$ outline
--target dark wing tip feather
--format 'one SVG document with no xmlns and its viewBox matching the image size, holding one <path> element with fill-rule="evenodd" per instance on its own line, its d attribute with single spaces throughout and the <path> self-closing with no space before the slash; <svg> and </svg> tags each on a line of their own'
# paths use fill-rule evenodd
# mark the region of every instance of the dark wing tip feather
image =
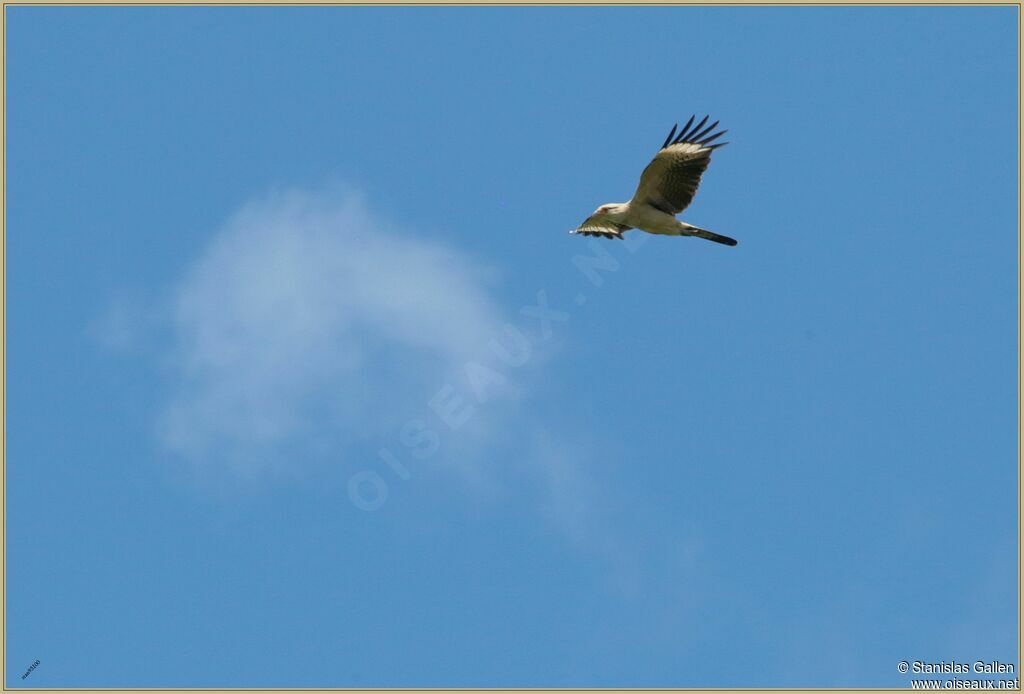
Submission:
<svg viewBox="0 0 1024 694">
<path fill-rule="evenodd" d="M 725 134 L 729 130 L 722 130 L 717 133 L 713 134 L 708 137 L 702 139 L 696 143 L 702 145 L 700 146 L 705 146 Z"/>
<path fill-rule="evenodd" d="M 711 147 L 710 143 L 716 140 L 729 130 L 722 130 L 718 132 L 713 132 L 719 124 L 717 120 L 709 125 L 705 126 L 710 117 L 707 115 L 694 125 L 696 117 L 694 114 L 678 131 L 678 123 L 674 125 L 661 148 L 663 149 L 676 144 L 696 144 L 711 149 L 722 146 L 729 143 L 720 143 Z"/>
<path fill-rule="evenodd" d="M 690 130 L 688 132 L 682 133 L 676 138 L 675 143 L 688 142 L 693 134 L 702 129 L 709 118 L 707 114 L 699 123 Z"/>
<path fill-rule="evenodd" d="M 691 135 L 688 139 L 689 142 L 699 143 L 699 139 L 700 140 L 713 130 L 719 123 L 719 121 L 716 121 L 704 129 Z"/>
<path fill-rule="evenodd" d="M 678 132 L 678 136 L 673 137 L 675 134 L 675 127 L 665 142 L 662 149 L 671 145 L 679 142 L 681 137 L 685 134 L 692 124 L 695 118 L 693 114 L 686 123 Z"/>
<path fill-rule="evenodd" d="M 662 147 L 662 150 L 669 145 L 673 138 L 676 132 L 677 126 L 678 128 L 678 123 L 673 125 L 673 126 Z"/>
<path fill-rule="evenodd" d="M 697 130 L 706 122 L 708 117 L 704 116 L 706 117 L 691 128 L 688 128 L 686 132 L 680 133 L 676 140 L 676 143 L 680 143 L 685 142 L 689 139 L 693 132 Z"/>
</svg>

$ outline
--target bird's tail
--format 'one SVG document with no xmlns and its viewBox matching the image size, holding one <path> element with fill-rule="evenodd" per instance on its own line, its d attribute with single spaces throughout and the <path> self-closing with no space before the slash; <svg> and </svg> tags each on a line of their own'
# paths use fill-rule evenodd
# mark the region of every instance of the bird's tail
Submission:
<svg viewBox="0 0 1024 694">
<path fill-rule="evenodd" d="M 722 235 L 697 227 L 691 227 L 687 230 L 690 234 L 712 241 L 729 246 L 736 246 L 738 241 L 730 237 Z"/>
</svg>

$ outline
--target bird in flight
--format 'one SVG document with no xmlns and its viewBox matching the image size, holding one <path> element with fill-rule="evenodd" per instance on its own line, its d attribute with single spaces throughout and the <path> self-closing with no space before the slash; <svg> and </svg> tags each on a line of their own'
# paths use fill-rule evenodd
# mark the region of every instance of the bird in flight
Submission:
<svg viewBox="0 0 1024 694">
<path fill-rule="evenodd" d="M 577 228 L 569 232 L 590 236 L 622 239 L 622 232 L 635 228 L 649 233 L 675 236 L 696 236 L 730 246 L 737 246 L 737 240 L 680 221 L 675 217 L 691 203 L 714 150 L 729 143 L 710 144 L 724 134 L 725 130 L 714 133 L 718 120 L 706 127 L 708 116 L 694 126 L 695 115 L 677 133 L 678 124 L 674 125 L 660 150 L 642 173 L 638 187 L 632 199 L 625 203 L 611 203 L 602 205 Z"/>
</svg>

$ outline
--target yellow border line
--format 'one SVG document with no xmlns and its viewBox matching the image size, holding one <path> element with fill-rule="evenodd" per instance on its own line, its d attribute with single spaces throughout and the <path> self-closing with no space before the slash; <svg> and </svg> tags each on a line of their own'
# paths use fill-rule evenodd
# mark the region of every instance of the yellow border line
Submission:
<svg viewBox="0 0 1024 694">
<path fill-rule="evenodd" d="M 356 2 L 307 1 L 291 3 L 274 0 L 246 2 L 218 2 L 202 3 L 189 1 L 141 2 L 136 0 L 97 2 L 71 0 L 57 1 L 41 0 L 37 2 L 3 2 L 3 12 L 0 18 L 3 56 L 0 77 L 3 83 L 2 108 L 3 140 L 0 144 L 3 154 L 2 182 L 2 243 L 0 249 L 3 277 L 0 293 L 0 318 L 2 322 L 2 399 L 3 413 L 0 419 L 0 434 L 3 438 L 2 455 L 3 553 L 2 568 L 3 602 L 0 608 L 2 614 L 4 650 L 0 685 L 2 691 L 61 692 L 226 692 L 247 691 L 270 692 L 445 692 L 449 691 L 468 692 L 484 691 L 565 692 L 615 691 L 658 692 L 666 691 L 711 692 L 733 691 L 742 692 L 783 691 L 816 692 L 902 692 L 908 689 L 872 688 L 584 688 L 244 688 L 39 688 L 27 687 L 7 688 L 6 556 L 6 387 L 7 383 L 6 344 L 6 202 L 6 11 L 8 7 L 62 7 L 71 6 L 96 7 L 390 7 L 815 7 L 1017 7 L 1018 123 L 1018 186 L 1023 183 L 1021 176 L 1021 49 L 1022 1 L 990 2 L 965 2 L 961 0 L 927 0 L 920 2 L 849 2 L 845 0 L 808 2 L 723 2 L 658 0 L 634 3 L 594 0 L 551 2 Z M 1021 522 L 1021 365 L 1021 253 L 1020 234 L 1022 215 L 1021 199 L 1018 193 L 1018 310 L 1018 376 L 1018 500 L 1018 633 L 1017 678 L 1022 664 L 1021 637 L 1021 574 L 1022 562 L 1021 539 L 1024 526 Z"/>
</svg>

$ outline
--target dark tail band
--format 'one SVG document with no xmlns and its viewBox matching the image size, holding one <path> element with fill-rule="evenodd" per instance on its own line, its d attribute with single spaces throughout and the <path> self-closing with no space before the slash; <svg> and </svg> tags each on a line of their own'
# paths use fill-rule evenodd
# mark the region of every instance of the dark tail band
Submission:
<svg viewBox="0 0 1024 694">
<path fill-rule="evenodd" d="M 732 238 L 699 228 L 694 229 L 696 236 L 718 243 L 729 246 L 736 246 L 739 242 Z"/>
</svg>

